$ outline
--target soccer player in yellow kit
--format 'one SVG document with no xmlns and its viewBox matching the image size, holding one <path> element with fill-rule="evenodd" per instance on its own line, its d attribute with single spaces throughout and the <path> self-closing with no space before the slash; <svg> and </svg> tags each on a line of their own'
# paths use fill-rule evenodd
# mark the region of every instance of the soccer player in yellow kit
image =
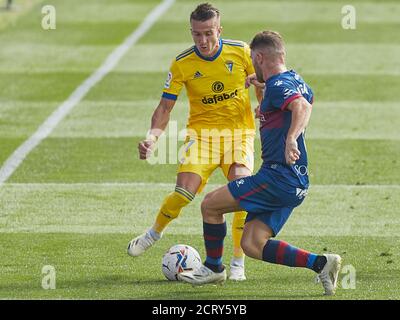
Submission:
<svg viewBox="0 0 400 320">
<path fill-rule="evenodd" d="M 254 73 L 248 45 L 241 41 L 225 40 L 220 38 L 221 30 L 219 10 L 207 3 L 199 5 L 192 13 L 190 19 L 192 35 L 195 45 L 179 54 L 172 64 L 164 88 L 161 100 L 153 115 L 150 131 L 146 139 L 139 143 L 140 159 L 147 159 L 151 154 L 157 140 L 168 124 L 170 113 L 183 86 L 185 86 L 189 100 L 190 108 L 185 145 L 185 154 L 180 160 L 175 191 L 168 195 L 162 204 L 153 226 L 145 233 L 131 241 L 128 246 L 128 254 L 135 257 L 141 255 L 157 241 L 168 224 L 180 214 L 182 208 L 189 204 L 203 188 L 212 172 L 219 166 L 229 181 L 251 175 L 253 169 L 255 125 L 248 90 L 245 86 L 246 78 Z M 242 211 L 234 214 L 232 229 L 234 251 L 230 267 L 230 280 L 246 280 L 244 270 L 244 254 L 240 244 L 246 213 Z M 261 100 L 262 91 L 256 88 L 257 99 Z"/>
</svg>

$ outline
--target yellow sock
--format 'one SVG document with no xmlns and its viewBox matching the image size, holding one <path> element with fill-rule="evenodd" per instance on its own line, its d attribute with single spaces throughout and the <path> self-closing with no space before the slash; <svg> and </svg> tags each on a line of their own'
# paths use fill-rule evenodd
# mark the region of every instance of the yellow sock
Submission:
<svg viewBox="0 0 400 320">
<path fill-rule="evenodd" d="M 180 187 L 176 187 L 174 192 L 168 195 L 164 200 L 158 214 L 155 222 L 152 229 L 158 233 L 161 233 L 166 227 L 173 219 L 177 218 L 183 208 L 193 200 L 194 196 L 193 194 Z"/>
<path fill-rule="evenodd" d="M 233 252 L 234 259 L 235 258 L 244 258 L 244 255 L 245 256 L 240 244 L 243 232 L 243 230 L 247 213 L 248 212 L 242 211 L 238 212 L 235 212 L 234 214 L 232 226 Z"/>
</svg>

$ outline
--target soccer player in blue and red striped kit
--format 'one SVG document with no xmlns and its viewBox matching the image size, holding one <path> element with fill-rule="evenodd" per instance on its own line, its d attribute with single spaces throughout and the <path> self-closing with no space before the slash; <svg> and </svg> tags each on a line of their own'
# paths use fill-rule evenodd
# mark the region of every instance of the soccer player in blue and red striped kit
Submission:
<svg viewBox="0 0 400 320">
<path fill-rule="evenodd" d="M 225 268 L 222 263 L 223 243 L 226 232 L 225 213 L 243 210 L 248 212 L 241 242 L 241 246 L 247 256 L 271 263 L 311 269 L 317 273 L 317 279 L 321 281 L 327 296 L 335 293 L 342 258 L 335 254 L 316 254 L 296 247 L 284 241 L 273 239 L 279 232 L 294 209 L 302 203 L 309 187 L 307 154 L 304 135 L 311 113 L 313 98 L 313 91 L 296 72 L 287 70 L 285 63 L 285 49 L 283 40 L 279 33 L 271 31 L 264 31 L 257 34 L 251 42 L 251 54 L 257 77 L 247 81 L 260 86 L 265 81 L 265 93 L 259 112 L 263 163 L 257 174 L 236 180 L 206 195 L 201 207 L 202 211 L 204 238 L 207 257 L 203 266 L 198 270 L 179 273 L 179 279 L 195 285 L 223 282 L 226 278 Z"/>
</svg>

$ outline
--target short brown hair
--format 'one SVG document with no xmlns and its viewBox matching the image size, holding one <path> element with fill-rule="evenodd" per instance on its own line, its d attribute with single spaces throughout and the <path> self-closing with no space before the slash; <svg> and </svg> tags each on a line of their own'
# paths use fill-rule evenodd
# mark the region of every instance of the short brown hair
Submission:
<svg viewBox="0 0 400 320">
<path fill-rule="evenodd" d="M 262 31 L 258 33 L 257 33 L 251 42 L 250 47 L 252 50 L 262 48 L 266 48 L 273 52 L 272 53 L 272 54 L 277 55 L 286 54 L 285 47 L 285 45 L 282 37 L 278 32 L 272 31 Z"/>
<path fill-rule="evenodd" d="M 190 17 L 190 21 L 192 20 L 201 21 L 203 22 L 215 17 L 219 17 L 219 10 L 208 3 L 203 3 L 199 5 L 198 5 L 196 9 L 191 13 Z"/>
</svg>

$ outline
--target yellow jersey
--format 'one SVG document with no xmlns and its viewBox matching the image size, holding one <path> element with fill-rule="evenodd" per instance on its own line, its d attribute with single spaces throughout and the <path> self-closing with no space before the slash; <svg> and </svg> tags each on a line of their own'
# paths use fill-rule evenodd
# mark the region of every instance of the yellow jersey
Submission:
<svg viewBox="0 0 400 320">
<path fill-rule="evenodd" d="M 233 129 L 255 130 L 255 124 L 250 103 L 249 90 L 245 88 L 245 78 L 254 72 L 250 54 L 250 48 L 246 43 L 239 41 L 220 39 L 219 51 L 212 57 L 205 57 L 193 46 L 179 54 L 173 62 L 170 68 L 163 92 L 163 97 L 169 99 L 176 100 L 184 84 L 186 88 L 190 106 L 189 117 L 187 127 L 200 134 L 202 129 Z"/>
</svg>

